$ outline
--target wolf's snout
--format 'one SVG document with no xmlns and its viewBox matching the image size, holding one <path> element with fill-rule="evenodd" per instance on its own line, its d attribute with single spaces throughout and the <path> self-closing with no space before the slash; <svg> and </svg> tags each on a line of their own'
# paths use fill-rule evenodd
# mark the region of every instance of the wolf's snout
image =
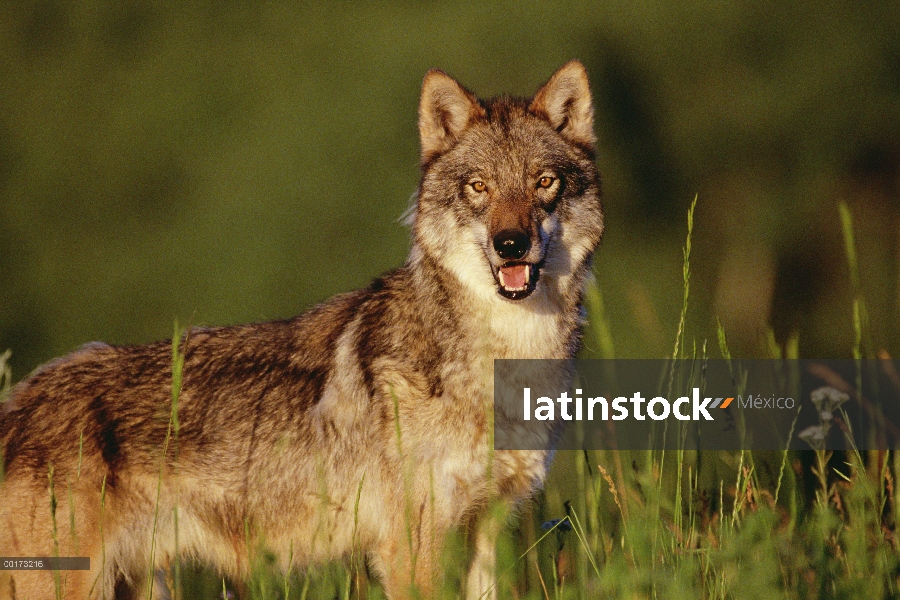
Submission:
<svg viewBox="0 0 900 600">
<path fill-rule="evenodd" d="M 517 260 L 523 258 L 530 249 L 530 238 L 526 233 L 520 230 L 503 230 L 494 237 L 493 244 L 495 250 L 500 257 L 505 260 Z"/>
<path fill-rule="evenodd" d="M 539 273 L 539 265 L 521 262 L 531 248 L 531 241 L 529 235 L 521 229 L 504 229 L 493 238 L 493 246 L 498 256 L 505 262 L 499 267 L 491 266 L 499 286 L 498 290 L 501 295 L 512 300 L 520 300 L 529 296 L 535 289 Z"/>
</svg>

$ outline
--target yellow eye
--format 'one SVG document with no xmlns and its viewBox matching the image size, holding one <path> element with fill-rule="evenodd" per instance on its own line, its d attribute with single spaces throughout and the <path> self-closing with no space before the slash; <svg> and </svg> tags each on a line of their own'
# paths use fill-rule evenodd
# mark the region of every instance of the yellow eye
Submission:
<svg viewBox="0 0 900 600">
<path fill-rule="evenodd" d="M 487 187 L 485 183 L 481 181 L 475 181 L 470 184 L 473 190 L 478 193 L 482 193 L 485 192 Z"/>
<path fill-rule="evenodd" d="M 554 183 L 555 179 L 549 176 L 544 176 L 539 179 L 538 186 L 545 189 L 550 187 Z"/>
</svg>

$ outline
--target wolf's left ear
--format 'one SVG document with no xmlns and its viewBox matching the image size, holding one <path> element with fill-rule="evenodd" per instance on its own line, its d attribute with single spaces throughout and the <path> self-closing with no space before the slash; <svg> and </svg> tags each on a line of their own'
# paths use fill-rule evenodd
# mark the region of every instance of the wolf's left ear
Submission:
<svg viewBox="0 0 900 600">
<path fill-rule="evenodd" d="M 570 142 L 593 149 L 595 141 L 593 125 L 593 109 L 587 73 L 582 63 L 576 60 L 571 60 L 562 66 L 536 94 L 529 108 L 531 112 L 544 115 L 558 132 Z"/>
<path fill-rule="evenodd" d="M 484 114 L 484 110 L 474 95 L 469 92 L 450 76 L 440 70 L 432 69 L 426 74 L 423 83 L 419 109 L 419 126 L 421 146 L 421 160 L 425 163 L 454 145 L 462 133 L 473 119 Z"/>
</svg>

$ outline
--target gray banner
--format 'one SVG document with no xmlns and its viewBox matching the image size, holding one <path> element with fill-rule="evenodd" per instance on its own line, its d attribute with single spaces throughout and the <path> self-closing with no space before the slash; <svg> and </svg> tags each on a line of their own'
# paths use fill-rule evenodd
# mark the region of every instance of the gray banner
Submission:
<svg viewBox="0 0 900 600">
<path fill-rule="evenodd" d="M 62 571 L 73 570 L 90 570 L 90 557 L 0 557 L 0 570 L 58 570 Z"/>
<path fill-rule="evenodd" d="M 655 449 L 745 450 L 861 450 L 888 449 L 900 446 L 900 364 L 893 360 L 774 360 L 754 359 L 662 360 L 620 359 L 612 360 L 496 360 L 494 366 L 495 412 L 495 449 L 602 449 L 647 450 Z"/>
</svg>

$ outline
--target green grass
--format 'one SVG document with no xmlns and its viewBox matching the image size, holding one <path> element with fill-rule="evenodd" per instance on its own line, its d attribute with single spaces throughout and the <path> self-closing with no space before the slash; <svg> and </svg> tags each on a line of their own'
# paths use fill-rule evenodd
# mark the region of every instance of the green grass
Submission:
<svg viewBox="0 0 900 600">
<path fill-rule="evenodd" d="M 895 535 L 900 512 L 895 486 L 900 472 L 900 455 L 893 451 L 831 453 L 814 448 L 804 452 L 588 451 L 559 453 L 543 492 L 522 508 L 515 523 L 498 536 L 498 596 L 505 599 L 577 600 L 599 598 L 682 598 L 729 599 L 887 598 L 900 596 L 900 555 Z M 383 598 L 378 582 L 369 580 L 360 558 L 354 554 L 349 565 L 335 564 L 284 573 L 277 570 L 273 556 L 261 551 L 245 588 L 251 598 L 311 599 L 316 598 Z M 174 565 L 175 598 L 218 598 L 233 584 L 191 563 Z M 849 208 L 841 206 L 841 217 L 854 290 L 855 358 L 871 353 Z M 674 343 L 674 358 L 708 356 L 706 339 L 687 343 L 691 237 L 696 198 L 690 209 L 684 254 L 682 310 Z M 615 352 L 599 286 L 593 283 L 586 296 L 591 318 L 586 338 L 597 356 L 612 357 Z M 446 573 L 436 598 L 460 598 L 466 557 L 463 535 L 455 535 L 448 544 L 442 563 Z M 178 427 L 177 409 L 182 360 L 175 332 L 170 441 L 177 452 Z M 772 357 L 797 358 L 797 339 L 782 346 L 770 342 Z M 711 332 L 724 359 L 731 359 L 725 330 Z M 397 449 L 403 456 L 403 433 L 396 418 Z M 6 354 L 0 357 L 0 384 L 10 381 L 3 377 Z M 51 469 L 49 476 L 51 503 L 56 504 Z M 152 584 L 153 572 L 148 564 L 148 581 Z M 561 526 L 567 516 L 572 528 Z M 558 519 L 554 527 L 541 526 Z"/>
</svg>

